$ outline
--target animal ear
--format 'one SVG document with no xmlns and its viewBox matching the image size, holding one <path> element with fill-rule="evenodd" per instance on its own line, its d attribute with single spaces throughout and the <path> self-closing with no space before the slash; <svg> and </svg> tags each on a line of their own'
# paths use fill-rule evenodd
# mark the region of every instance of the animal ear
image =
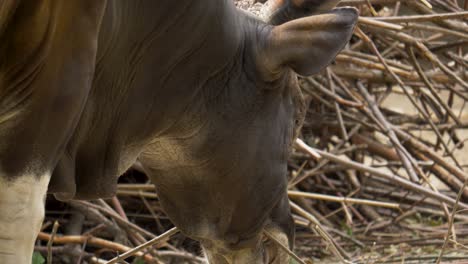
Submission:
<svg viewBox="0 0 468 264">
<path fill-rule="evenodd" d="M 285 68 L 283 67 L 289 67 L 297 73 L 301 75 L 310 75 L 315 74 L 325 67 L 330 64 L 335 57 L 347 43 L 351 37 L 358 18 L 358 11 L 354 8 L 347 7 L 335 9 L 326 14 L 297 19 L 278 26 L 274 27 L 264 42 L 263 52 L 261 60 L 269 73 L 276 74 Z"/>
<path fill-rule="evenodd" d="M 291 20 L 299 18 L 318 14 L 327 12 L 331 10 L 336 7 L 340 0 L 270 0 L 263 6 L 262 11 L 262 15 L 266 21 L 273 25 L 279 25 Z"/>
</svg>

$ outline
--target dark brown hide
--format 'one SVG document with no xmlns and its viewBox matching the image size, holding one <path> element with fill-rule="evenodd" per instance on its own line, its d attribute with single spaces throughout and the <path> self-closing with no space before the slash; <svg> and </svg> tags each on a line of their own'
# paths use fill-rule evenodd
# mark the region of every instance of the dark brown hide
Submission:
<svg viewBox="0 0 468 264">
<path fill-rule="evenodd" d="M 90 90 L 94 72 L 99 28 L 106 2 L 97 0 L 47 1 L 26 0 L 20 1 L 9 0 L 0 2 L 0 150 L 0 170 L 5 177 L 13 178 L 27 174 L 40 175 L 52 171 L 61 156 L 78 122 Z"/>
<path fill-rule="evenodd" d="M 0 172 L 12 178 L 27 172 L 38 175 L 44 172 L 54 171 L 48 190 L 60 199 L 91 199 L 109 197 L 115 194 L 117 179 L 138 159 L 155 185 L 162 205 L 172 221 L 187 235 L 201 242 L 210 260 L 216 263 L 260 263 L 264 261 L 263 227 L 275 230 L 293 247 L 294 229 L 286 191 L 286 173 L 288 153 L 304 114 L 297 76 L 314 74 L 328 65 L 351 37 L 357 18 L 356 9 L 344 8 L 288 22 L 284 19 L 275 27 L 236 9 L 231 0 L 158 0 L 116 0 L 107 2 L 92 0 L 47 1 L 25 0 L 8 4 L 0 3 L 0 14 L 9 14 L 0 20 Z M 323 1 L 309 1 L 319 5 L 316 10 L 323 10 Z M 279 257 L 279 264 L 287 261 Z"/>
</svg>

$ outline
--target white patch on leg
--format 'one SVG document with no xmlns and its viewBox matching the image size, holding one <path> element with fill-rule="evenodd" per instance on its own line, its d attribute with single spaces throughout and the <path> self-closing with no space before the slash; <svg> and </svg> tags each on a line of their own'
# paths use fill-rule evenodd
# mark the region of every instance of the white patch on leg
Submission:
<svg viewBox="0 0 468 264">
<path fill-rule="evenodd" d="M 30 264 L 35 240 L 40 229 L 44 216 L 44 201 L 50 177 L 50 173 L 39 177 L 33 176 L 23 176 L 11 181 L 0 175 L 0 263 Z"/>
</svg>

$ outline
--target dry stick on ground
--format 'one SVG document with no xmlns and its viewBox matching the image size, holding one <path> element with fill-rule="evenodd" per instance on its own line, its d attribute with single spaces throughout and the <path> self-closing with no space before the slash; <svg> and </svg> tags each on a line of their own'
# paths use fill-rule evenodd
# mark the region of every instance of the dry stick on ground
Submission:
<svg viewBox="0 0 468 264">
<path fill-rule="evenodd" d="M 442 13 L 426 15 L 404 16 L 391 17 L 387 17 L 367 18 L 370 19 L 374 19 L 378 21 L 390 22 L 395 23 L 418 22 L 438 21 L 442 20 L 453 19 L 459 19 L 468 18 L 468 11 L 462 11 L 464 12 L 450 13 Z"/>
<path fill-rule="evenodd" d="M 58 221 L 55 221 L 53 225 L 51 236 L 51 238 L 47 243 L 47 262 L 48 264 L 52 264 L 52 249 L 53 241 L 57 233 L 59 225 Z"/>
<path fill-rule="evenodd" d="M 343 105 L 353 107 L 360 108 L 363 106 L 361 102 L 356 102 L 344 99 L 338 95 L 331 92 L 313 78 L 309 77 L 310 78 L 303 78 L 302 81 L 304 82 L 312 85 L 321 92 L 325 95 L 329 96 L 333 99 L 338 103 Z M 307 92 L 307 87 L 303 87 Z"/>
<path fill-rule="evenodd" d="M 348 112 L 342 112 L 343 116 L 355 122 L 365 128 L 366 128 L 374 130 L 378 130 L 377 126 L 378 125 L 367 121 L 367 118 L 358 117 Z M 326 106 L 331 109 L 333 109 L 333 105 L 331 103 L 312 91 L 312 89 L 309 89 L 305 88 L 304 90 L 307 94 L 311 96 L 325 106 Z"/>
<path fill-rule="evenodd" d="M 385 22 L 369 18 L 363 17 L 359 17 L 358 21 L 360 24 L 364 24 L 370 26 L 374 26 L 388 29 L 393 30 L 403 30 L 404 28 L 403 26 L 397 25 L 390 23 Z"/>
<path fill-rule="evenodd" d="M 113 196 L 111 200 L 115 210 L 121 217 L 127 221 L 128 221 L 128 217 L 126 215 L 125 211 L 122 206 L 117 196 Z"/>
<path fill-rule="evenodd" d="M 429 31 L 437 32 L 451 35 L 468 40 L 468 34 L 461 32 L 444 28 L 443 28 L 439 26 L 435 26 L 423 24 L 415 23 L 407 23 L 404 28 L 409 29 L 415 29 Z"/>
<path fill-rule="evenodd" d="M 468 32 L 468 28 L 466 25 L 455 20 L 436 20 L 432 22 L 435 23 L 445 27 L 463 32 Z M 420 3 L 416 1 L 412 1 L 408 2 L 403 2 L 403 3 L 415 11 L 422 14 L 428 15 L 432 15 L 437 14 L 433 9 L 428 8 Z"/>
<path fill-rule="evenodd" d="M 350 258 L 344 250 L 339 246 L 328 233 L 321 225 L 319 221 L 313 216 L 296 204 L 294 202 L 290 201 L 290 205 L 292 209 L 305 218 L 310 221 L 313 225 L 314 230 L 316 230 L 324 240 L 328 242 L 334 255 L 338 257 L 342 262 L 347 263 L 348 263 L 347 259 L 349 259 L 351 259 Z M 347 258 L 346 260 L 345 257 Z"/>
<path fill-rule="evenodd" d="M 339 88 L 348 96 L 355 102 L 359 102 L 361 108 L 363 106 L 360 99 L 358 99 L 362 97 L 355 92 L 353 92 L 351 88 L 339 77 L 331 70 L 332 71 L 330 71 L 334 81 L 337 83 Z M 367 59 L 372 60 L 373 58 L 373 56 L 369 56 L 359 53 L 358 53 L 361 57 L 365 57 Z M 331 67 L 327 67 L 330 69 L 331 69 Z M 372 59 L 368 58 L 371 57 L 372 57 Z M 401 65 L 397 66 L 400 67 L 401 67 Z"/>
<path fill-rule="evenodd" d="M 401 32 L 396 33 L 390 30 L 380 29 L 379 32 L 385 34 L 394 39 L 402 42 L 406 44 L 411 45 L 419 49 L 422 54 L 428 59 L 436 65 L 445 73 L 452 78 L 464 88 L 468 92 L 468 84 L 460 77 L 456 73 L 451 70 L 438 59 L 438 57 L 431 52 L 422 42 L 411 36 L 405 33 Z M 369 30 L 375 30 L 371 27 L 368 27 Z"/>
<path fill-rule="evenodd" d="M 163 230 L 163 227 L 157 216 L 157 215 L 154 209 L 149 203 L 145 197 L 146 196 L 139 194 L 141 195 L 139 195 L 141 199 L 145 205 L 145 206 L 150 213 L 153 218 L 154 219 L 156 224 L 157 224 L 159 229 Z"/>
<path fill-rule="evenodd" d="M 102 215 L 98 209 L 85 205 L 81 202 L 75 201 L 70 201 L 69 204 L 76 209 L 80 211 L 90 220 L 94 221 L 98 223 L 102 223 L 114 237 L 122 239 L 122 238 L 126 238 L 125 232 L 117 225 L 112 221 L 108 219 L 103 215 Z M 128 234 L 134 243 L 143 243 L 147 241 L 142 237 L 140 233 L 136 232 L 128 232 L 130 229 L 127 225 L 122 225 L 124 229 L 126 229 Z M 107 209 L 109 209 L 108 205 L 104 201 L 100 200 L 101 204 Z"/>
<path fill-rule="evenodd" d="M 426 85 L 426 86 L 437 101 L 444 109 L 456 123 L 456 124 L 461 125 L 462 123 L 455 113 L 452 110 L 442 99 L 435 89 L 433 85 L 430 81 L 426 74 L 424 72 L 420 64 L 417 60 L 414 52 L 414 48 L 413 47 L 409 47 L 409 52 L 411 60 L 421 78 Z"/>
<path fill-rule="evenodd" d="M 449 221 L 449 225 L 445 240 L 437 260 L 436 264 L 439 264 L 443 256 L 445 250 L 449 241 L 450 237 L 453 234 L 451 233 L 455 234 L 454 230 L 452 229 L 454 221 L 455 215 L 456 214 L 458 209 L 458 205 L 462 196 L 464 188 L 468 186 L 468 178 L 467 178 L 464 183 L 462 187 L 458 193 L 456 203 L 452 210 L 451 215 Z"/>
<path fill-rule="evenodd" d="M 417 76 L 414 80 L 413 78 L 413 84 L 408 82 L 406 83 L 409 87 L 410 86 L 414 87 L 414 89 L 423 89 L 424 83 L 422 83 L 423 79 L 422 81 L 421 76 Z M 407 143 L 405 139 L 398 133 L 397 134 L 398 136 L 407 149 L 411 151 L 412 155 L 414 155 L 414 154 L 413 150 L 417 149 L 412 145 Z M 318 100 L 319 103 L 323 110 L 321 111 L 325 112 L 324 109 L 331 110 L 333 109 L 333 103 L 327 105 L 322 101 Z M 300 187 L 306 189 L 308 185 L 306 184 L 308 184 L 314 187 L 312 188 L 317 188 L 317 185 L 313 186 L 312 184 L 316 182 L 314 180 L 313 178 L 309 180 L 310 183 L 305 182 L 303 185 L 302 183 Z M 338 128 L 337 129 L 333 131 L 333 134 L 339 135 L 339 130 L 340 122 L 334 122 L 333 124 L 334 128 Z M 445 128 L 442 128 L 442 127 L 446 121 L 444 120 L 440 120 L 441 123 L 438 123 L 434 125 L 439 129 L 441 129 L 441 133 L 443 130 L 445 133 Z M 442 84 L 437 81 L 440 79 L 436 79 L 432 80 L 437 83 L 434 84 L 435 89 L 441 89 L 439 88 L 445 89 Z M 395 43 L 397 43 L 397 46 L 400 46 L 398 52 L 402 52 L 404 53 L 405 51 L 401 49 L 402 43 L 405 43 L 398 40 L 396 40 Z M 402 54 L 404 55 L 397 53 L 393 53 L 395 57 L 400 55 L 403 57 L 409 58 L 408 53 Z M 349 65 L 341 66 L 343 64 L 337 64 L 342 67 L 343 67 L 344 71 L 346 71 L 351 70 Z M 387 81 L 392 84 L 395 83 L 394 79 L 392 78 L 388 78 Z M 345 118 L 344 122 L 346 123 L 349 122 L 350 118 L 349 120 L 350 116 L 348 114 Z M 464 95 L 460 93 L 457 94 L 464 100 L 466 100 L 466 95 Z M 352 76 L 352 74 L 349 74 L 346 76 L 352 79 L 356 79 L 357 78 L 356 76 Z M 330 113 L 328 113 L 328 117 L 329 119 L 336 118 L 336 115 L 333 115 L 333 117 L 331 117 Z M 426 122 L 428 121 L 424 120 L 418 125 L 423 125 L 428 123 Z M 428 75 L 430 75 L 432 78 L 432 74 L 437 74 L 437 72 L 430 72 L 429 70 Z M 432 145 L 428 144 L 427 147 L 425 144 L 424 147 L 429 148 L 432 150 Z M 340 93 L 339 95 L 344 99 L 346 99 L 346 97 L 344 94 Z M 335 142 L 324 142 L 329 144 L 327 145 L 332 145 L 337 143 Z M 454 89 L 460 91 L 456 86 L 452 86 L 449 88 Z M 317 97 L 324 96 L 323 93 L 319 92 L 318 93 Z M 432 42 L 427 42 L 428 43 L 423 43 L 430 46 Z M 443 78 L 445 78 L 447 77 L 447 73 L 444 73 Z M 402 128 L 395 128 L 392 124 L 393 130 L 400 129 Z M 343 187 L 342 188 L 338 190 L 342 192 L 343 188 L 346 190 L 346 187 Z M 326 191 L 336 191 L 331 189 L 330 189 L 326 189 Z M 414 74 L 420 75 L 416 73 L 414 73 L 411 75 L 414 79 Z M 356 115 L 354 114 L 356 113 L 351 113 L 356 116 L 353 117 L 355 118 L 360 116 Z M 416 211 L 420 209 L 419 207 L 415 207 Z M 366 63 L 368 63 L 364 60 L 362 60 L 363 64 Z M 390 122 L 391 120 L 389 116 L 388 115 L 387 117 Z M 424 206 L 425 206 L 423 202 L 419 205 Z M 439 159 L 443 159 L 442 156 L 437 155 L 441 158 Z M 462 172 L 461 174 L 459 173 L 458 175 L 463 175 L 464 173 Z M 334 178 L 334 176 L 330 175 L 330 178 Z M 414 81 L 417 81 L 421 83 L 415 83 Z M 362 68 L 358 66 L 357 66 L 357 69 Z M 413 92 L 412 94 L 411 92 L 411 96 L 414 96 Z M 450 106 L 450 102 L 446 104 Z M 452 126 L 454 127 L 454 128 L 458 126 L 456 125 Z M 309 122 L 313 122 L 314 121 L 313 119 Z M 417 140 L 418 142 L 420 141 L 415 138 L 414 140 Z M 424 168 L 430 170 L 430 168 L 426 168 L 428 167 Z M 341 180 L 343 180 L 342 176 L 340 179 Z M 380 46 L 383 43 L 379 43 Z M 460 55 L 460 58 L 462 58 L 462 55 Z M 324 83 L 326 83 L 322 81 L 322 85 Z M 331 124 L 329 123 L 328 123 L 324 125 L 326 126 L 327 124 Z M 310 139 L 306 137 L 308 141 Z M 449 165 L 453 167 L 455 166 L 451 165 Z M 459 169 L 457 168 L 455 167 L 455 169 Z M 387 37 L 387 35 L 384 36 Z M 434 44 L 435 42 L 435 41 L 433 42 Z M 354 68 L 355 70 L 356 68 L 356 67 Z M 370 156 L 368 155 L 367 155 L 368 157 Z M 323 174 L 322 177 L 324 177 Z M 391 223 L 391 222 L 392 221 L 388 222 Z M 441 40 L 440 38 L 439 41 Z M 386 45 L 388 44 L 383 44 Z M 362 59 L 364 58 L 359 58 Z M 354 64 L 355 65 L 358 63 Z M 451 78 L 454 79 L 456 78 Z M 457 190 L 459 189 L 458 187 Z M 405 81 L 406 82 L 406 78 Z"/>
<path fill-rule="evenodd" d="M 53 239 L 53 243 L 58 244 L 82 244 L 86 243 L 88 245 L 95 246 L 100 248 L 104 248 L 119 252 L 125 252 L 131 249 L 130 248 L 121 244 L 103 239 L 95 237 L 89 236 L 57 236 Z M 38 236 L 38 240 L 48 241 L 52 240 L 52 236 L 44 232 L 40 232 Z M 151 256 L 138 253 L 137 256 L 144 257 L 144 260 L 151 263 L 155 260 Z"/>
<path fill-rule="evenodd" d="M 164 257 L 169 258 L 184 259 L 190 261 L 191 264 L 194 262 L 202 264 L 204 264 L 206 263 L 206 259 L 192 255 L 192 254 L 186 252 L 176 251 L 164 250 L 166 251 L 161 251 L 157 254 L 162 258 Z"/>
<path fill-rule="evenodd" d="M 359 163 L 342 158 L 324 151 L 313 148 L 309 146 L 310 149 L 319 154 L 322 158 L 327 159 L 345 166 L 349 168 L 368 173 L 388 180 L 393 183 L 412 191 L 419 193 L 432 198 L 441 202 L 447 203 L 453 207 L 456 203 L 455 199 L 449 197 L 440 193 L 438 193 L 420 186 L 400 177 L 382 170 L 373 168 Z M 468 205 L 463 203 L 459 203 L 459 206 L 464 209 L 468 209 Z M 306 145 L 300 138 L 295 141 L 302 141 L 302 144 Z"/>
<path fill-rule="evenodd" d="M 463 184 L 464 183 L 458 180 L 458 179 L 448 172 L 438 164 L 434 164 L 434 165 L 430 167 L 430 169 L 436 177 L 437 177 L 455 192 L 462 190 L 462 198 L 467 199 L 468 197 L 468 188 L 466 189 L 462 189 Z M 420 159 L 429 161 L 428 157 L 420 152 L 418 151 L 413 151 L 414 155 Z"/>
<path fill-rule="evenodd" d="M 444 55 L 455 61 L 457 63 L 462 67 L 466 69 L 468 69 L 468 60 L 465 60 L 467 59 L 460 57 L 462 56 L 457 55 L 452 52 L 448 51 L 449 52 L 445 52 Z"/>
<path fill-rule="evenodd" d="M 411 146 L 417 150 L 425 154 L 429 158 L 444 168 L 459 179 L 463 183 L 468 177 L 468 176 L 464 171 L 457 167 L 447 162 L 444 158 L 440 157 L 437 153 L 429 148 L 421 142 L 411 135 L 406 132 L 395 126 L 394 125 L 393 129 L 401 139 L 406 144 Z"/>
<path fill-rule="evenodd" d="M 68 204 L 73 208 L 74 208 L 79 211 L 90 220 L 104 225 L 108 232 L 114 235 L 115 236 L 121 236 L 125 232 L 124 231 L 120 229 L 120 227 L 100 213 L 96 208 L 91 208 L 88 206 L 84 205 L 81 203 L 74 201 L 69 201 Z"/>
<path fill-rule="evenodd" d="M 388 66 L 385 61 L 380 54 L 377 48 L 370 38 L 361 30 L 357 27 L 357 31 L 362 39 L 367 43 L 370 48 L 385 66 L 387 70 L 397 83 L 403 90 L 412 103 L 418 110 L 421 115 L 432 125 L 434 130 L 440 139 L 442 138 L 441 134 L 431 121 L 429 116 L 421 109 L 420 105 L 415 102 L 411 95 L 406 86 L 401 80 Z M 431 183 L 424 173 L 415 162 L 412 156 L 406 151 L 404 153 L 408 159 L 414 167 L 413 167 L 418 173 L 425 181 L 435 192 L 440 192 Z M 390 134 L 392 137 L 390 137 L 393 141 L 393 135 L 396 137 L 395 133 L 390 127 L 388 123 L 384 124 L 389 128 L 391 132 Z M 448 218 L 449 214 L 448 209 L 444 203 L 441 204 Z M 366 90 L 358 83 L 358 88 L 365 94 L 367 94 Z M 421 42 L 416 41 L 418 46 Z M 397 140 L 398 144 L 400 142 Z M 383 117 L 383 115 L 380 116 Z"/>
<path fill-rule="evenodd" d="M 432 1 L 436 4 L 442 7 L 443 9 L 448 10 L 454 12 L 463 11 L 463 9 L 458 6 L 457 0 L 430 0 Z"/>
<path fill-rule="evenodd" d="M 73 203 L 81 204 L 88 207 L 96 209 L 105 214 L 110 216 L 114 219 L 120 224 L 124 226 L 132 229 L 150 238 L 154 238 L 155 236 L 154 234 L 122 218 L 121 216 L 114 212 L 109 210 L 108 209 L 101 206 L 96 205 L 89 202 L 83 201 L 73 201 Z"/>
<path fill-rule="evenodd" d="M 158 236 L 145 243 L 127 251 L 121 255 L 118 256 L 107 262 L 106 264 L 113 264 L 132 256 L 136 255 L 141 251 L 156 244 L 168 239 L 175 234 L 179 232 L 179 230 L 175 227 Z"/>
<path fill-rule="evenodd" d="M 336 61 L 341 62 L 348 62 L 358 66 L 361 66 L 370 69 L 374 69 L 383 71 L 387 69 L 385 67 L 383 64 L 368 60 L 360 58 L 355 58 L 357 57 L 341 54 L 336 57 Z M 395 73 L 404 78 L 411 78 L 413 74 L 413 73 L 408 71 L 407 69 L 401 69 L 394 67 L 390 66 Z"/>
<path fill-rule="evenodd" d="M 342 0 L 339 5 L 342 6 L 356 6 L 363 5 L 367 4 L 367 1 L 370 1 L 371 4 L 391 4 L 396 3 L 401 1 L 403 0 Z M 411 2 L 409 1 L 418 2 L 422 0 L 420 0 L 406 0 L 404 1 Z"/>
<path fill-rule="evenodd" d="M 431 116 L 429 116 L 428 110 L 425 110 L 425 108 L 421 108 L 422 113 L 424 113 L 424 115 L 428 117 L 427 121 L 430 125 L 437 138 L 442 145 L 446 154 L 450 157 L 455 164 L 456 166 L 461 168 L 461 164 L 460 163 L 452 152 L 449 147 L 445 142 L 441 132 L 439 130 L 432 119 Z"/>
<path fill-rule="evenodd" d="M 114 204 L 116 208 L 115 211 L 108 203 L 102 199 L 98 199 L 97 202 L 99 204 L 104 208 L 110 212 L 111 212 L 116 215 L 119 215 L 124 221 L 128 222 L 128 219 L 125 212 L 124 212 L 123 208 L 121 208 L 119 200 L 114 196 L 115 197 L 111 200 Z M 127 229 L 127 233 L 130 240 L 136 244 L 146 243 L 147 242 L 145 238 L 139 233 L 132 232 L 128 232 L 128 228 L 125 229 Z M 157 253 L 158 252 L 153 252 L 156 257 Z"/>
<path fill-rule="evenodd" d="M 334 103 L 335 109 L 335 110 L 339 124 L 340 126 L 342 139 L 345 141 L 349 140 L 348 135 L 346 128 L 344 124 L 342 113 L 340 106 L 337 102 Z M 327 68 L 326 71 L 326 73 L 328 84 L 331 90 L 332 94 L 336 95 L 335 86 L 331 76 L 331 70 Z"/>
<path fill-rule="evenodd" d="M 97 202 L 99 203 L 110 212 L 114 213 L 122 217 L 122 219 L 123 219 L 128 222 L 128 219 L 125 212 L 124 212 L 123 208 L 120 208 L 120 212 L 115 210 L 106 203 L 103 199 L 99 199 Z M 140 233 L 136 232 L 129 232 L 128 228 L 126 228 L 127 230 L 128 235 L 133 243 L 136 244 L 142 244 L 147 243 L 147 241 Z M 149 253 L 150 255 L 151 253 L 158 263 L 160 262 L 158 252 L 152 248 L 149 248 Z M 120 204 L 119 200 L 114 196 L 115 200 L 114 203 L 118 203 L 116 205 L 117 210 L 119 210 Z M 165 246 L 170 247 L 171 247 L 171 245 L 166 243 Z"/>
<path fill-rule="evenodd" d="M 146 198 L 155 199 L 159 198 L 158 197 L 156 193 L 151 192 L 147 192 L 136 190 L 130 190 L 122 189 L 118 189 L 117 191 L 117 195 L 122 196 L 138 196 Z"/>
<path fill-rule="evenodd" d="M 367 4 L 367 6 L 369 9 L 371 13 L 374 17 L 377 16 L 378 16 L 378 14 L 376 10 L 374 8 L 371 2 L 369 1 L 371 0 L 366 0 Z"/>
<path fill-rule="evenodd" d="M 374 82 L 379 83 L 386 83 L 393 82 L 392 78 L 381 71 L 365 69 L 355 69 L 341 66 L 340 64 L 336 66 L 331 66 L 331 69 L 339 76 L 344 78 L 355 79 L 363 79 Z M 457 82 L 452 78 L 443 73 L 437 72 L 433 72 L 431 73 L 426 73 L 428 77 L 441 84 L 452 84 Z M 420 81 L 420 79 L 417 73 L 412 73 L 404 80 L 415 82 Z M 466 100 L 468 100 L 468 96 L 464 94 L 457 90 L 453 91 L 457 93 L 457 95 Z"/>
<path fill-rule="evenodd" d="M 403 146 L 392 129 L 385 117 L 380 110 L 375 101 L 373 97 L 367 92 L 366 88 L 364 88 L 362 84 L 358 82 L 357 85 L 360 91 L 364 96 L 369 105 L 370 109 L 374 115 L 374 119 L 375 117 L 381 125 L 384 131 L 383 132 L 388 136 L 396 150 L 407 172 L 410 177 L 414 182 L 418 182 L 419 179 L 416 175 L 415 169 L 411 161 L 411 157 L 409 153 Z"/>
<path fill-rule="evenodd" d="M 356 204 L 367 205 L 386 208 L 397 209 L 397 210 L 401 208 L 399 204 L 395 203 L 383 202 L 361 199 L 346 197 L 340 197 L 328 195 L 306 192 L 292 191 L 288 191 L 288 195 L 290 198 L 301 197 L 318 200 L 330 201 L 348 204 Z"/>
<path fill-rule="evenodd" d="M 312 175 L 323 167 L 327 165 L 329 162 L 328 160 L 323 160 L 323 159 L 319 161 L 319 162 L 314 168 L 307 173 L 305 173 L 301 176 L 299 176 L 290 180 L 288 184 L 288 189 L 290 189 L 306 179 Z M 318 159 L 321 157 L 311 149 L 310 150 L 309 146 L 296 141 L 295 144 L 296 147 L 301 149 L 305 152 L 311 155 L 317 155 L 319 156 L 314 156 L 314 159 Z M 331 152 L 335 154 L 341 154 L 345 152 L 345 150 L 341 149 L 346 142 L 347 141 L 343 140 L 341 142 L 337 144 L 333 150 Z M 357 125 L 347 134 L 352 137 L 357 133 L 361 126 Z"/>
<path fill-rule="evenodd" d="M 268 231 L 264 230 L 263 232 L 268 239 L 269 239 L 276 244 L 283 250 L 288 254 L 294 259 L 301 264 L 306 264 L 302 259 L 298 257 L 295 253 L 288 248 L 289 247 L 282 244 L 282 243 L 271 234 Z"/>
<path fill-rule="evenodd" d="M 379 59 L 386 69 L 405 93 L 410 100 L 413 105 L 426 120 L 430 119 L 421 108 L 417 103 L 412 97 L 409 91 L 406 86 L 401 80 L 387 64 L 379 52 L 377 48 L 371 39 L 361 30 L 357 27 L 357 32 L 359 36 L 363 39 L 363 41 L 367 43 L 370 48 L 375 54 Z M 386 129 L 390 130 L 390 139 L 394 142 L 394 132 L 388 125 L 387 121 L 383 120 Z M 375 106 L 375 104 L 371 104 L 372 109 L 378 114 L 379 119 L 383 119 L 383 115 L 379 113 L 378 107 Z M 364 88 L 358 83 L 358 87 L 361 92 L 365 94 L 367 99 L 372 99 L 368 96 L 370 96 Z M 409 154 L 405 151 L 404 153 L 407 154 L 407 158 L 414 164 L 414 162 Z M 434 129 L 440 137 L 440 133 L 435 126 Z M 400 146 L 398 140 L 396 140 L 398 146 Z M 414 169 L 418 169 L 416 165 Z"/>
<path fill-rule="evenodd" d="M 356 51 L 350 50 L 344 50 L 335 58 L 337 59 L 341 58 L 344 54 L 345 55 L 351 58 L 358 58 L 366 60 L 375 63 L 380 63 L 380 61 L 378 57 L 374 55 L 364 53 Z M 401 61 L 397 61 L 393 60 L 385 59 L 386 63 L 390 66 L 394 67 L 395 69 L 399 69 L 407 72 L 407 73 L 413 70 L 413 67 Z"/>
</svg>

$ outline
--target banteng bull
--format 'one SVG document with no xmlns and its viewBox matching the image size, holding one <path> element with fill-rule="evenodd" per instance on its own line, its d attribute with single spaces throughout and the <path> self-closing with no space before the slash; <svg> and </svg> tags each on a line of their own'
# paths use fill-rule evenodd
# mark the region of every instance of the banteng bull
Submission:
<svg viewBox="0 0 468 264">
<path fill-rule="evenodd" d="M 156 186 L 161 203 L 172 221 L 186 235 L 201 242 L 210 263 L 288 263 L 285 257 L 268 247 L 262 237 L 262 230 L 266 228 L 282 241 L 293 246 L 294 230 L 286 193 L 286 163 L 290 147 L 303 116 L 303 106 L 296 76 L 315 74 L 329 64 L 350 38 L 357 19 L 357 11 L 352 8 L 332 9 L 338 1 L 277 1 L 271 8 L 271 25 L 235 8 L 231 0 L 161 0 L 157 1 L 127 0 L 104 1 L 98 0 L 6 0 L 0 2 L 0 263 L 30 263 L 33 245 L 44 215 L 44 197 L 47 190 L 61 200 L 102 198 L 115 195 L 117 178 L 138 159 Z M 321 15 L 298 18 L 315 12 Z"/>
</svg>

